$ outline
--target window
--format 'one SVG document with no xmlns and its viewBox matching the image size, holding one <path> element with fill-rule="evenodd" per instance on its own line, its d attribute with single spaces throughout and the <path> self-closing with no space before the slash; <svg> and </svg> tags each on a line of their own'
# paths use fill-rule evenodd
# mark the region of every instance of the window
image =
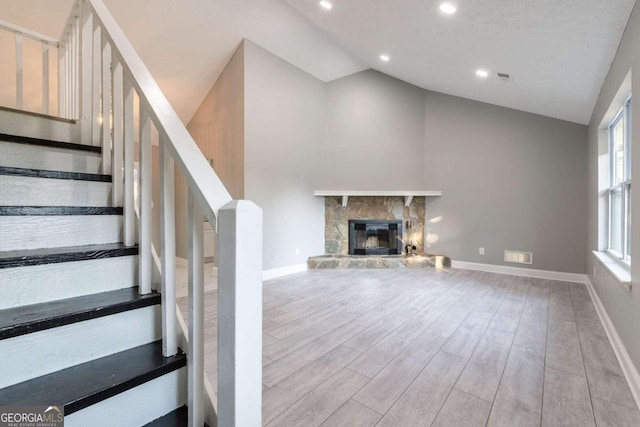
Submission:
<svg viewBox="0 0 640 427">
<path fill-rule="evenodd" d="M 631 252 L 631 241 L 630 236 L 631 222 L 631 160 L 630 156 L 631 144 L 630 126 L 631 116 L 631 97 L 629 97 L 611 123 L 608 128 L 610 172 L 608 191 L 608 251 L 623 261 L 630 262 Z"/>
</svg>

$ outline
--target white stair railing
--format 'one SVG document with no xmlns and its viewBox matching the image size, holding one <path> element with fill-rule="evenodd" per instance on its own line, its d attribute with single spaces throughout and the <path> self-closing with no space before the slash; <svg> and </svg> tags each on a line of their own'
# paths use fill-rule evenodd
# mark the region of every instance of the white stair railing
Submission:
<svg viewBox="0 0 640 427">
<path fill-rule="evenodd" d="M 135 128 L 139 147 L 139 216 L 137 239 L 139 246 L 139 285 L 141 294 L 152 290 L 152 128 L 157 132 L 159 145 L 161 266 L 163 353 L 168 357 L 177 353 L 175 289 L 175 169 L 187 183 L 189 264 L 188 383 L 189 425 L 202 426 L 204 421 L 204 354 L 203 215 L 218 228 L 218 353 L 217 426 L 261 426 L 262 363 L 261 356 L 262 326 L 262 210 L 250 201 L 234 201 L 197 146 L 128 40 L 101 0 L 81 0 L 71 17 L 61 44 L 69 47 L 71 58 L 65 57 L 64 110 L 70 114 L 79 113 L 83 139 L 102 146 L 103 172 L 113 176 L 113 204 L 124 206 L 123 240 L 127 246 L 136 243 L 136 216 L 134 210 L 134 160 Z M 137 118 L 134 109 L 134 99 L 139 101 Z"/>
<path fill-rule="evenodd" d="M 15 104 L 7 107 L 13 107 L 20 110 L 24 110 L 24 66 L 25 62 L 23 45 L 25 38 L 33 40 L 40 43 L 42 48 L 42 78 L 41 111 L 36 111 L 45 114 L 50 114 L 50 50 L 57 49 L 60 53 L 66 49 L 60 47 L 59 41 L 50 37 L 5 21 L 0 20 L 0 30 L 13 34 L 15 41 Z M 60 116 L 67 117 L 65 114 L 59 113 Z M 58 62 L 64 64 L 64 61 Z"/>
</svg>

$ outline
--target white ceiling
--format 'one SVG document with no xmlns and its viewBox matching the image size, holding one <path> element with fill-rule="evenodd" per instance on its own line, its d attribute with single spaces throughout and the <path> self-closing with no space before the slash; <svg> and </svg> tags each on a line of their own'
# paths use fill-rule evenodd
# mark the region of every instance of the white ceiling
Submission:
<svg viewBox="0 0 640 427">
<path fill-rule="evenodd" d="M 285 0 L 293 7 L 325 31 L 361 61 L 385 73 L 427 89 L 580 123 L 588 122 L 603 82 L 614 56 L 635 0 L 449 0 L 459 8 L 455 15 L 445 15 L 439 11 L 440 0 L 331 0 L 334 7 L 330 12 L 318 8 L 318 0 Z M 478 79 L 474 73 L 480 67 L 492 72 L 487 80 Z M 512 75 L 512 82 L 506 84 L 495 76 L 496 71 Z M 384 52 L 392 59 L 385 65 L 377 57 Z"/>
<path fill-rule="evenodd" d="M 189 120 L 242 39 L 247 38 L 322 80 L 328 81 L 366 69 L 372 68 L 427 89 L 580 123 L 588 123 L 599 91 L 610 66 L 635 0 L 449 0 L 458 6 L 458 13 L 447 17 L 438 10 L 439 0 L 331 0 L 334 6 L 331 11 L 322 10 L 314 0 L 104 0 L 182 119 Z M 62 24 L 74 0 L 0 0 L 0 18 L 55 37 L 59 36 Z M 514 81 L 506 84 L 494 77 L 480 81 L 473 73 L 479 67 L 511 74 Z M 390 54 L 391 62 L 383 64 L 377 58 L 382 52 Z"/>
</svg>

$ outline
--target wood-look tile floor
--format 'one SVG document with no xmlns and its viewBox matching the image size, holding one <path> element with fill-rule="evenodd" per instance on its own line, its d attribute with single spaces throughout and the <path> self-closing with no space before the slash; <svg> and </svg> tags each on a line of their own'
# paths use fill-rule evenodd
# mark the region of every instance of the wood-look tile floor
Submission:
<svg viewBox="0 0 640 427">
<path fill-rule="evenodd" d="M 585 285 L 461 270 L 314 270 L 264 282 L 263 351 L 263 424 L 270 426 L 536 426 L 640 426 L 640 415 Z M 205 369 L 212 384 L 216 384 L 216 290 L 206 293 Z M 182 312 L 186 312 L 186 298 L 179 299 Z"/>
</svg>

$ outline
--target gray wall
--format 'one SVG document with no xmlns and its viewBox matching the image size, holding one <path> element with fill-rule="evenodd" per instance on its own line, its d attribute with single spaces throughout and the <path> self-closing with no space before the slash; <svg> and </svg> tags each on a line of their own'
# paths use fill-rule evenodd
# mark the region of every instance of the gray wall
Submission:
<svg viewBox="0 0 640 427">
<path fill-rule="evenodd" d="M 587 130 L 585 126 L 427 91 L 372 70 L 362 72 L 325 84 L 249 41 L 244 41 L 244 196 L 264 209 L 264 269 L 271 269 L 303 263 L 310 256 L 324 253 L 323 229 L 324 221 L 323 199 L 312 196 L 314 190 L 401 190 L 414 189 L 443 190 L 444 196 L 427 200 L 427 218 L 442 217 L 441 222 L 428 223 L 430 251 L 445 254 L 456 260 L 503 265 L 503 250 L 508 249 L 534 251 L 534 263 L 530 268 L 579 273 L 585 273 L 587 186 Z M 478 255 L 478 247 L 485 247 L 485 256 Z M 211 112 L 202 115 L 203 124 Z"/>
<path fill-rule="evenodd" d="M 505 249 L 521 250 L 535 253 L 532 268 L 585 274 L 586 216 L 587 178 L 587 130 L 585 126 L 428 91 L 425 100 L 425 189 L 443 190 L 442 198 L 428 198 L 427 215 L 429 219 L 441 216 L 440 222 L 428 223 L 430 251 L 447 255 L 456 260 L 514 266 L 503 261 Z M 479 255 L 479 247 L 484 247 L 486 255 Z"/>
<path fill-rule="evenodd" d="M 588 233 L 587 259 L 589 277 L 631 358 L 636 368 L 640 370 L 640 287 L 637 283 L 640 279 L 640 263 L 636 262 L 637 254 L 631 264 L 631 278 L 633 286 L 631 292 L 624 288 L 595 258 L 591 251 L 600 249 L 598 239 L 598 190 L 599 128 L 615 96 L 628 73 L 632 70 L 631 89 L 636 95 L 632 112 L 632 134 L 635 138 L 632 151 L 631 168 L 635 176 L 640 169 L 640 151 L 637 147 L 637 137 L 640 133 L 640 110 L 637 97 L 640 92 L 640 21 L 640 10 L 636 6 L 628 23 L 620 45 L 608 75 L 604 83 L 589 125 L 589 147 L 588 166 L 589 170 Z M 632 189 L 632 255 L 640 253 L 640 210 L 640 196 Z"/>
<path fill-rule="evenodd" d="M 325 84 L 251 42 L 245 40 L 245 198 L 254 202 L 264 210 L 264 270 L 304 263 L 309 256 L 321 254 L 324 250 L 324 200 L 313 196 L 319 170 L 323 167 L 319 154 L 323 139 L 325 94 Z"/>
<path fill-rule="evenodd" d="M 422 190 L 424 149 L 424 90 L 373 70 L 367 70 L 327 83 L 326 134 L 323 146 L 324 166 L 319 189 L 341 190 Z"/>
</svg>

